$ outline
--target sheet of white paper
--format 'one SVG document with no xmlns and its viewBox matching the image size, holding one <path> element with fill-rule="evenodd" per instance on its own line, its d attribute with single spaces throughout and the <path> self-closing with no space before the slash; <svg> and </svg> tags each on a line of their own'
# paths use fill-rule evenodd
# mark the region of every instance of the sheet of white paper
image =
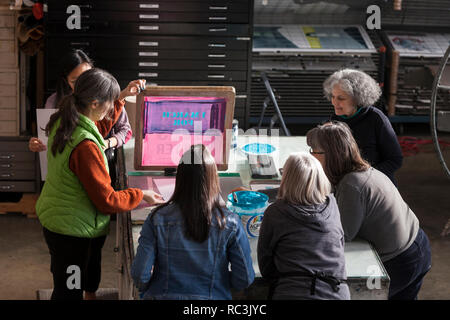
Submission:
<svg viewBox="0 0 450 320">
<path fill-rule="evenodd" d="M 156 186 L 158 190 L 154 190 L 156 191 L 163 196 L 164 200 L 167 201 L 170 199 L 174 191 L 175 185 L 175 179 L 173 178 L 168 178 L 166 179 L 154 179 L 153 181 Z"/>
<path fill-rule="evenodd" d="M 46 146 L 48 139 L 44 130 L 49 120 L 51 115 L 57 111 L 57 109 L 36 109 L 37 121 L 37 125 L 38 137 Z M 44 182 L 47 174 L 47 151 L 43 151 L 39 153 L 41 173 L 41 180 Z"/>
<path fill-rule="evenodd" d="M 251 187 L 251 190 L 255 191 L 271 189 L 279 187 L 279 185 L 271 184 L 253 184 L 249 187 Z"/>
</svg>

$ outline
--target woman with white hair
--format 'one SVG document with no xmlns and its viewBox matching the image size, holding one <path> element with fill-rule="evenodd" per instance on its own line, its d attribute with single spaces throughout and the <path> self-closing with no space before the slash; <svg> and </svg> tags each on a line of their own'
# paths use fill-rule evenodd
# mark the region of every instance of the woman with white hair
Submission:
<svg viewBox="0 0 450 320">
<path fill-rule="evenodd" d="M 319 161 L 309 154 L 305 153 L 294 153 L 286 161 L 277 200 L 267 208 L 261 225 L 257 249 L 259 267 L 262 276 L 272 282 L 269 297 L 273 299 L 329 299 L 346 300 L 350 299 L 349 287 L 345 283 L 346 276 L 344 250 L 344 234 L 336 201 L 331 193 L 331 185 L 324 172 Z"/>
<path fill-rule="evenodd" d="M 327 99 L 333 104 L 335 113 L 330 119 L 344 122 L 349 126 L 357 143 L 362 155 L 372 166 L 385 174 L 396 184 L 394 176 L 395 171 L 401 167 L 403 158 L 401 148 L 398 142 L 397 137 L 387 116 L 379 109 L 373 106 L 381 96 L 381 89 L 374 79 L 370 75 L 358 70 L 348 69 L 344 69 L 335 72 L 326 79 L 323 84 L 324 93 Z"/>
</svg>

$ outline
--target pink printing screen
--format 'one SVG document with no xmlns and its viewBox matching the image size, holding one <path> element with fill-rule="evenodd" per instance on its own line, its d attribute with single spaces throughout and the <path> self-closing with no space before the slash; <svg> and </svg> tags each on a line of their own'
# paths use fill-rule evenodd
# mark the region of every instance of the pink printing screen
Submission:
<svg viewBox="0 0 450 320">
<path fill-rule="evenodd" d="M 194 144 L 204 144 L 210 151 L 219 165 L 223 162 L 223 145 L 226 105 L 226 99 L 219 97 L 144 97 L 143 121 L 142 166 L 177 166 L 182 154 Z"/>
</svg>

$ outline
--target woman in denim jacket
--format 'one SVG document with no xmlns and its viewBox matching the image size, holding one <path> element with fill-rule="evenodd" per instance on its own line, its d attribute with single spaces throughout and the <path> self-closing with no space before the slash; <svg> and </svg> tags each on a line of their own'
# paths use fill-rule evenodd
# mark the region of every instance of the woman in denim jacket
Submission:
<svg viewBox="0 0 450 320">
<path fill-rule="evenodd" d="M 152 211 L 146 220 L 141 231 L 137 253 L 132 265 L 131 275 L 143 299 L 231 299 L 231 288 L 241 290 L 249 286 L 255 280 L 248 239 L 238 216 L 219 206 L 220 188 L 216 165 L 209 151 L 202 145 L 194 145 L 184 154 L 178 166 L 174 194 L 168 202 Z"/>
</svg>

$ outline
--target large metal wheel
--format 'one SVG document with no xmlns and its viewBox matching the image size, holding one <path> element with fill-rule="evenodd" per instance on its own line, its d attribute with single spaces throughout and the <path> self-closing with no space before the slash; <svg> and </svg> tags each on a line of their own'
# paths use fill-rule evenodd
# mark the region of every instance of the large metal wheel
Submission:
<svg viewBox="0 0 450 320">
<path fill-rule="evenodd" d="M 448 178 L 450 178 L 450 171 L 444 158 L 440 146 L 438 138 L 437 130 L 436 103 L 438 90 L 450 90 L 450 86 L 441 84 L 441 77 L 443 73 L 450 56 L 450 45 L 446 51 L 441 61 L 438 69 L 433 83 L 431 100 L 430 115 L 430 124 L 432 139 L 441 164 L 443 167 Z"/>
</svg>

